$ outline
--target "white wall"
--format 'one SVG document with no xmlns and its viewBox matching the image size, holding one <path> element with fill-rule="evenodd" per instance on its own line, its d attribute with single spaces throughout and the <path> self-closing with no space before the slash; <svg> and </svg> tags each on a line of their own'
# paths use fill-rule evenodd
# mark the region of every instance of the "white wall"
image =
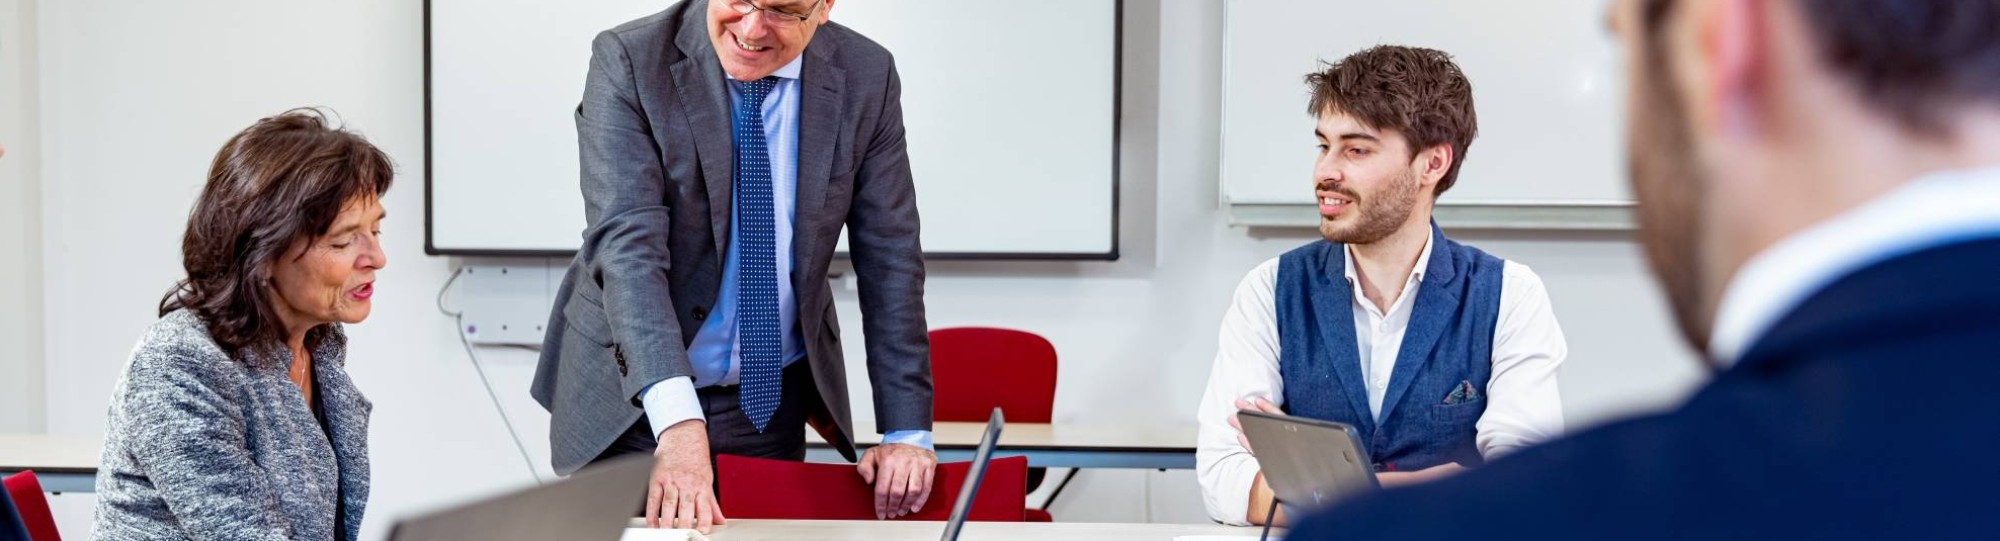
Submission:
<svg viewBox="0 0 2000 541">
<path fill-rule="evenodd" d="M 0 0 L 0 147 L 6 147 L 9 156 L 0 159 L 0 376 L 0 432 L 41 432 L 44 426 L 43 366 L 41 313 L 40 200 L 36 130 L 35 41 L 33 21 L 35 0 Z"/>
<path fill-rule="evenodd" d="M 241 0 L 184 3 L 66 0 L 40 5 L 40 75 L 46 301 L 47 425 L 51 432 L 95 434 L 103 430 L 105 401 L 133 341 L 152 319 L 158 298 L 179 275 L 178 236 L 212 153 L 228 136 L 261 116 L 306 103 L 333 106 L 398 162 L 402 176 L 385 200 L 388 268 L 381 272 L 376 310 L 368 322 L 353 327 L 349 369 L 376 405 L 372 432 L 374 488 L 367 528 L 374 537 L 398 514 L 527 483 L 533 479 L 480 385 L 449 319 L 432 302 L 457 261 L 422 256 L 421 3 L 395 0 L 303 4 Z M 1217 192 L 1221 7 L 1210 0 L 1128 0 L 1121 224 L 1124 259 L 1110 263 L 933 263 L 927 299 L 932 327 L 971 324 L 1012 326 L 1042 333 L 1056 343 L 1063 361 L 1056 417 L 1066 422 L 1189 425 L 1214 347 L 1216 322 L 1236 281 L 1255 264 L 1314 238 L 1311 231 L 1248 231 L 1227 226 Z M 1695 365 L 1672 337 L 1663 308 L 1634 245 L 1617 235 L 1454 234 L 1537 269 L 1548 285 L 1571 341 L 1571 359 L 1563 375 L 1567 411 L 1577 425 L 1671 400 L 1699 378 Z M 1053 512 L 1063 521 L 1204 521 L 1191 472 L 1090 471 L 1070 487 Z M 535 461 L 546 457 L 546 417 L 524 396 L 532 352 L 492 347 L 480 350 Z M 838 296 L 843 318 L 859 321 L 854 296 Z M 861 325 L 849 323 L 844 343 L 859 347 Z M 862 384 L 861 351 L 850 351 L 857 389 Z M 862 392 L 855 415 L 873 412 Z"/>
</svg>

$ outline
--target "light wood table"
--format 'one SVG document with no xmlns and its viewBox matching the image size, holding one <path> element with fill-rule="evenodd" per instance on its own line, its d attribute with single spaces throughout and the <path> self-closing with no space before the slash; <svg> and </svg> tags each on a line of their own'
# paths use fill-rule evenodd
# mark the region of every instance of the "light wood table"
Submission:
<svg viewBox="0 0 2000 541">
<path fill-rule="evenodd" d="M 1056 424 L 1009 423 L 1004 430 L 995 457 L 1025 456 L 1034 467 L 1089 468 L 1193 469 L 1195 427 L 1140 427 L 1120 425 L 1100 426 Z M 48 492 L 92 492 L 101 454 L 102 441 L 95 437 L 37 434 L 0 434 L 0 476 L 32 468 Z M 941 461 L 970 461 L 983 433 L 984 423 L 942 422 L 934 424 L 933 439 Z M 808 429 L 808 461 L 845 464 L 843 457 Z M 863 449 L 878 444 L 881 438 L 871 426 L 856 426 L 856 437 Z"/>
<path fill-rule="evenodd" d="M 1170 541 L 1181 536 L 1234 536 L 1255 539 L 1262 529 L 1213 525 L 1061 523 L 1019 523 L 973 522 L 964 526 L 959 541 L 1007 541 L 1018 540 L 1051 541 Z M 934 521 L 824 521 L 736 519 L 706 535 L 712 541 L 932 541 L 940 539 L 946 523 Z"/>
<path fill-rule="evenodd" d="M 1026 456 L 1032 467 L 1168 469 L 1194 469 L 1196 427 L 1151 427 L 1124 425 L 1092 425 L 1007 423 L 996 448 L 995 457 Z M 941 461 L 969 461 L 983 434 L 985 423 L 963 422 L 937 422 L 933 428 L 933 441 Z M 808 430 L 808 461 L 842 463 L 847 462 L 813 431 Z M 854 430 L 858 446 L 864 448 L 878 444 L 881 437 L 872 426 L 857 425 Z"/>
<path fill-rule="evenodd" d="M 98 437 L 39 434 L 0 434 L 0 478 L 24 470 L 33 470 L 45 491 L 54 493 L 75 492 L 93 492 L 95 478 L 101 456 L 102 442 Z"/>
</svg>

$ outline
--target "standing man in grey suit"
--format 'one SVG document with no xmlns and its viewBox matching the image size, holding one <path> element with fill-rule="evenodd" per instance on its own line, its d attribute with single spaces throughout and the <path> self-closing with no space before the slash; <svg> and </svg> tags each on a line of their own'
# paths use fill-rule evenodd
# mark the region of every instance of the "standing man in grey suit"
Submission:
<svg viewBox="0 0 2000 541">
<path fill-rule="evenodd" d="M 905 144 L 898 75 L 887 50 L 849 29 L 827 21 L 835 0 L 684 0 L 660 12 L 597 35 L 582 101 L 576 112 L 588 228 L 556 298 L 531 394 L 551 413 L 552 467 L 566 475 L 594 461 L 648 451 L 660 457 L 649 486 L 645 515 L 650 525 L 707 530 L 725 519 L 713 491 L 713 455 L 726 454 L 804 460 L 804 428 L 809 423 L 849 460 L 856 460 L 843 350 L 826 272 L 842 226 L 846 227 L 864 320 L 868 369 L 883 442 L 858 458 L 860 476 L 875 486 L 877 515 L 889 519 L 921 508 L 933 484 L 932 389 L 923 303 L 924 271 L 915 196 Z"/>
</svg>

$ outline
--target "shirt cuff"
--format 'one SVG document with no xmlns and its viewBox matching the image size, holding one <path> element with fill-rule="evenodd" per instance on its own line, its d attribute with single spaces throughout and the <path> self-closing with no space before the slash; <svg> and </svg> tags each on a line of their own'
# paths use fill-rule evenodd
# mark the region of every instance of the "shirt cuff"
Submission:
<svg viewBox="0 0 2000 541">
<path fill-rule="evenodd" d="M 915 446 L 928 450 L 934 451 L 933 432 L 926 430 L 899 430 L 890 432 L 882 437 L 882 444 L 903 444 Z"/>
<path fill-rule="evenodd" d="M 682 376 L 666 379 L 648 386 L 641 394 L 641 402 L 655 439 L 669 427 L 688 420 L 705 420 L 705 415 L 692 383 L 692 377 Z"/>
</svg>

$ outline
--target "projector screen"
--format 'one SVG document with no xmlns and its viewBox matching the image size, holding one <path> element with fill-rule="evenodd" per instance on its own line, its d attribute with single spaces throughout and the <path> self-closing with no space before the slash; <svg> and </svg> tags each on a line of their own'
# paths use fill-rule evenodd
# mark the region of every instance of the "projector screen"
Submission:
<svg viewBox="0 0 2000 541">
<path fill-rule="evenodd" d="M 927 258 L 1116 259 L 1117 109 L 1120 6 L 1118 0 L 1016 0 L 1003 5 L 965 0 L 849 0 L 836 3 L 829 17 L 883 45 L 895 56 L 903 87 L 902 102 Z M 580 99 L 593 37 L 603 30 L 663 10 L 671 4 L 657 0 L 538 1 L 430 0 L 426 3 L 427 137 L 427 250 L 434 255 L 567 255 L 577 248 L 585 228 L 573 112 Z"/>
</svg>

